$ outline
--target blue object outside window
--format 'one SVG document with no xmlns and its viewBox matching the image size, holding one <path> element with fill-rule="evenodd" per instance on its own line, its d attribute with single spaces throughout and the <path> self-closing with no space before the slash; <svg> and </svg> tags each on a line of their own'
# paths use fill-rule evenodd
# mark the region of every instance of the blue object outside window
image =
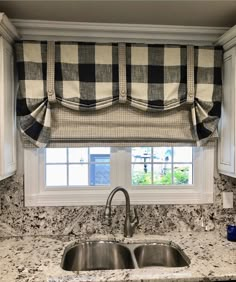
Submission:
<svg viewBox="0 0 236 282">
<path fill-rule="evenodd" d="M 90 154 L 90 186 L 101 185 L 109 185 L 110 183 L 110 154 Z"/>
</svg>

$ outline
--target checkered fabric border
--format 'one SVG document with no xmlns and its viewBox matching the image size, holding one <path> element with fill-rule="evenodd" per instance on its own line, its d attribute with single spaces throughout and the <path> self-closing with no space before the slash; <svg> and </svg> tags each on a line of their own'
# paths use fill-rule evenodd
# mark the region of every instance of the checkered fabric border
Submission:
<svg viewBox="0 0 236 282">
<path fill-rule="evenodd" d="M 55 42 L 55 87 L 56 101 L 64 106 L 76 110 L 98 110 L 112 105 L 118 102 L 121 96 L 132 106 L 145 111 L 161 111 L 173 109 L 189 101 L 187 90 L 187 47 L 170 45 L 126 44 L 125 50 L 126 64 L 125 72 L 120 72 L 118 44 L 83 43 L 73 42 Z M 39 147 L 44 147 L 50 139 L 51 117 L 52 104 L 47 94 L 47 71 L 48 67 L 47 42 L 20 41 L 15 44 L 17 65 L 20 90 L 17 99 L 17 113 L 19 117 L 19 126 L 22 133 L 34 144 Z M 221 48 L 209 47 L 194 47 L 194 71 L 195 97 L 192 104 L 193 136 L 200 146 L 206 142 L 215 130 L 220 116 L 221 100 L 221 74 L 222 52 Z M 120 73 L 126 73 L 126 85 L 123 77 L 120 84 Z M 124 89 L 119 89 L 121 84 Z"/>
</svg>

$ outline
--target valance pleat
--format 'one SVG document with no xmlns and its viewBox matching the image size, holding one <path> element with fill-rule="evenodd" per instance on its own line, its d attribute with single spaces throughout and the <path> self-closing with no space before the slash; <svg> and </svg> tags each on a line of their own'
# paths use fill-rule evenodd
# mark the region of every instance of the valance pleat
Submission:
<svg viewBox="0 0 236 282">
<path fill-rule="evenodd" d="M 54 128 L 59 132 L 63 122 L 56 113 L 64 111 L 58 110 L 58 105 L 72 110 L 73 116 L 85 112 L 90 122 L 83 118 L 76 120 L 79 124 L 75 127 L 72 120 L 67 123 L 68 136 L 63 135 L 61 139 L 81 143 L 81 140 L 94 140 L 94 142 L 106 142 L 117 140 L 118 144 L 129 142 L 149 141 L 156 142 L 162 141 L 171 142 L 186 140 L 184 131 L 176 136 L 169 133 L 176 124 L 173 120 L 176 114 L 175 110 L 185 105 L 184 109 L 188 111 L 188 141 L 202 146 L 211 138 L 216 136 L 217 126 L 220 117 L 222 89 L 221 73 L 222 57 L 222 49 L 218 47 L 203 47 L 145 44 L 66 42 L 54 42 L 20 41 L 15 43 L 17 68 L 19 81 L 19 91 L 17 99 L 17 114 L 19 118 L 19 127 L 25 138 L 37 147 L 44 147 L 52 140 L 56 140 L 53 136 Z M 125 112 L 135 107 L 142 118 L 140 125 L 134 123 L 139 119 L 137 115 L 132 126 L 128 119 L 122 123 L 118 122 L 120 118 L 115 109 L 119 103 L 125 103 Z M 168 125 L 164 131 L 161 121 L 161 112 L 167 112 Z M 105 122 L 97 123 L 96 118 L 108 112 L 109 123 Z M 156 121 L 155 132 L 159 130 L 161 134 L 148 134 L 144 127 L 152 129 Z M 150 118 L 145 119 L 144 115 L 149 116 L 148 112 L 154 112 L 149 125 Z M 87 125 L 91 131 L 86 138 L 84 132 Z M 76 130 L 80 133 L 72 138 L 72 130 Z M 138 138 L 134 135 L 135 129 L 138 133 Z M 115 114 L 117 121 L 110 117 Z M 99 134 L 95 131 L 100 125 Z M 113 130 L 116 126 L 120 130 Z M 109 111 L 105 109 L 112 107 Z M 60 139 L 57 134 L 56 139 Z M 79 128 L 83 128 L 82 132 Z"/>
</svg>

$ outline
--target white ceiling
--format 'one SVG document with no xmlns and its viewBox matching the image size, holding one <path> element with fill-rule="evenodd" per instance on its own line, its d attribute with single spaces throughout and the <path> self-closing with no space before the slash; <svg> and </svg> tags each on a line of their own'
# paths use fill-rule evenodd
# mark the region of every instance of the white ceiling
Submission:
<svg viewBox="0 0 236 282">
<path fill-rule="evenodd" d="M 219 1 L 193 1 L 189 0 L 183 1 L 118 1 L 111 0 L 107 1 L 45 1 L 38 1 L 32 0 L 30 1 L 0 1 L 0 12 L 4 12 L 9 18 L 22 19 L 31 19 L 44 20 L 63 21 L 86 22 L 115 23 L 149 24 L 170 25 L 205 26 L 226 27 L 230 27 L 236 24 L 236 1 L 229 1 L 225 0 Z"/>
</svg>

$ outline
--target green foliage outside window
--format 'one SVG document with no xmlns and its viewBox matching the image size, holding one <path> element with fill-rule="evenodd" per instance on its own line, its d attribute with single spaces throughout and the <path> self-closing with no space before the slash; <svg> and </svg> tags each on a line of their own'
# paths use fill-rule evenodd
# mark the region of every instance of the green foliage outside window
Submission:
<svg viewBox="0 0 236 282">
<path fill-rule="evenodd" d="M 132 179 L 132 184 L 135 185 L 147 185 L 152 184 L 152 181 L 151 172 L 146 172 L 148 173 L 142 172 L 135 172 L 134 174 L 133 172 Z"/>
<path fill-rule="evenodd" d="M 176 168 L 174 171 L 174 183 L 177 184 L 188 184 L 189 182 L 189 168 L 187 167 L 183 167 L 185 168 Z"/>
<path fill-rule="evenodd" d="M 174 184 L 188 184 L 189 182 L 189 168 L 187 167 L 177 167 L 179 168 L 174 168 L 173 176 L 174 182 Z M 132 184 L 135 185 L 148 185 L 152 184 L 152 179 L 151 172 L 146 172 L 148 173 L 142 172 L 134 172 L 132 178 Z M 164 173 L 156 175 L 156 178 L 154 172 L 154 179 L 153 184 L 166 185 L 171 185 L 172 183 L 172 174 L 171 169 L 166 169 Z"/>
</svg>

